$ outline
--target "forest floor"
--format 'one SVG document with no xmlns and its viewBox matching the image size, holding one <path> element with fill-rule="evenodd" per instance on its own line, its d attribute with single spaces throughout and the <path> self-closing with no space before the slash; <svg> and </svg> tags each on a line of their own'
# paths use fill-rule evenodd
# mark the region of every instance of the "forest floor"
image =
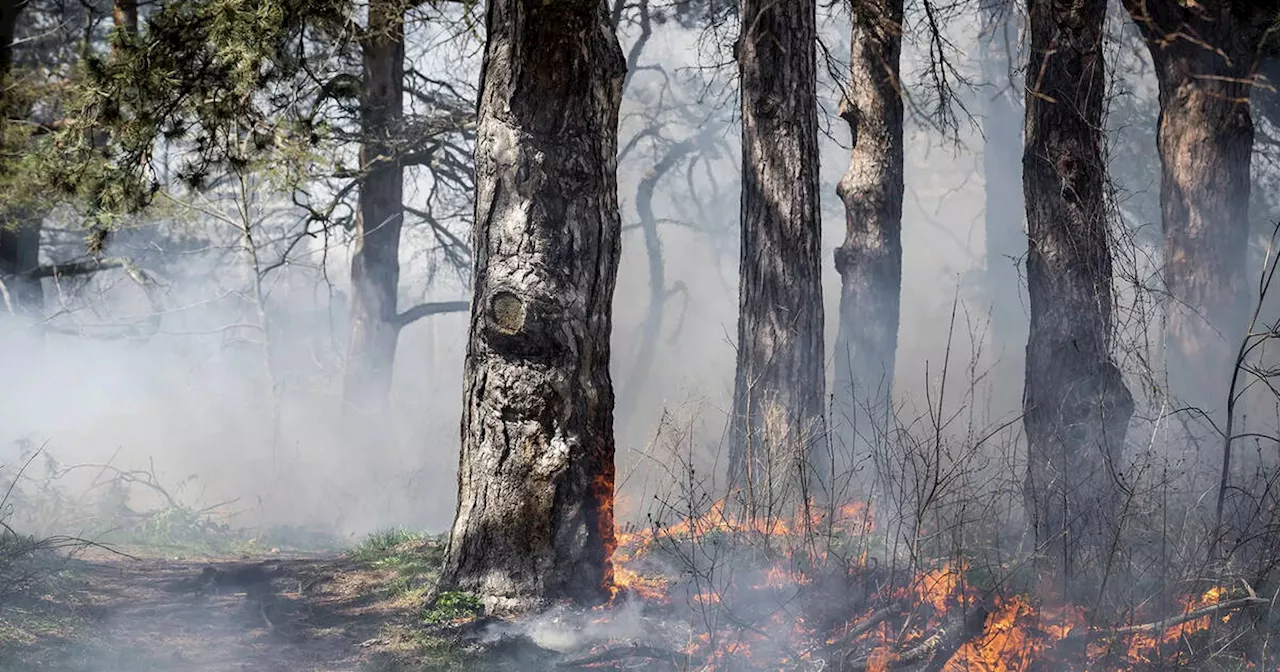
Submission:
<svg viewBox="0 0 1280 672">
<path fill-rule="evenodd" d="M 439 554 L 437 540 L 382 538 L 346 553 L 310 556 L 269 554 L 258 557 L 137 557 L 89 549 L 51 570 L 57 581 L 42 581 L 42 589 L 0 605 L 0 670 L 56 670 L 68 672 L 291 671 L 304 672 L 477 669 L 458 647 L 425 634 L 422 598 Z M 240 568 L 257 566 L 270 571 L 267 589 L 256 596 L 234 583 L 211 590 L 203 589 L 202 574 L 210 565 L 228 575 Z"/>
</svg>

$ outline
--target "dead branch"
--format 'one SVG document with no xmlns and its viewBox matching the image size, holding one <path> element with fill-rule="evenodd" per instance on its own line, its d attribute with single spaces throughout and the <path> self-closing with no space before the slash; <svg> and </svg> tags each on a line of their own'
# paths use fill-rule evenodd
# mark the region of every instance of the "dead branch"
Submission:
<svg viewBox="0 0 1280 672">
<path fill-rule="evenodd" d="M 40 279 L 52 277 L 65 277 L 90 274 L 105 270 L 119 268 L 124 270 L 137 282 L 141 283 L 151 281 L 148 275 L 144 272 L 130 259 L 124 257 L 94 258 L 57 264 L 57 263 L 38 266 L 25 274 L 32 279 Z"/>
<path fill-rule="evenodd" d="M 925 663 L 924 671 L 935 672 L 941 670 L 949 658 L 967 642 L 981 635 L 989 610 L 983 603 L 967 610 L 955 609 L 934 633 L 911 648 L 891 653 L 883 660 L 875 659 L 871 655 L 848 660 L 844 669 L 860 671 L 870 669 L 873 662 L 881 662 L 889 669 L 900 669 L 919 663 Z"/>
<path fill-rule="evenodd" d="M 867 618 L 841 636 L 830 645 L 836 648 L 845 646 L 870 631 L 895 612 L 893 608 L 886 607 L 873 613 Z"/>
<path fill-rule="evenodd" d="M 148 338 L 159 331 L 164 305 L 159 285 L 153 276 L 127 257 L 110 257 L 108 258 L 93 258 L 63 263 L 56 263 L 39 266 L 24 274 L 30 279 L 58 278 L 89 275 L 105 270 L 120 269 L 136 284 L 141 288 L 152 308 L 152 313 L 147 319 L 147 330 L 141 332 L 131 327 L 126 334 L 116 337 L 137 338 Z M 74 330 L 46 326 L 45 330 L 72 335 L 82 335 Z"/>
<path fill-rule="evenodd" d="M 466 301 L 451 301 L 447 302 L 430 302 L 416 305 L 397 315 L 395 319 L 396 328 L 402 328 L 415 321 L 428 316 L 447 313 L 465 312 L 470 309 L 470 303 Z"/>
<path fill-rule="evenodd" d="M 1063 641 L 1074 641 L 1097 638 L 1107 639 L 1145 633 L 1161 633 L 1179 625 L 1205 617 L 1212 616 L 1227 612 L 1263 606 L 1270 604 L 1268 599 L 1254 595 L 1228 600 L 1156 621 L 1105 630 L 1094 630 L 1067 636 Z"/>
<path fill-rule="evenodd" d="M 74 471 L 85 469 L 96 469 L 100 472 L 112 472 L 122 483 L 139 485 L 149 489 L 161 496 L 167 503 L 168 507 L 175 509 L 183 508 L 182 504 L 164 487 L 160 483 L 153 470 L 123 470 L 108 464 L 84 463 L 63 467 L 54 473 L 53 478 L 60 478 Z"/>
</svg>

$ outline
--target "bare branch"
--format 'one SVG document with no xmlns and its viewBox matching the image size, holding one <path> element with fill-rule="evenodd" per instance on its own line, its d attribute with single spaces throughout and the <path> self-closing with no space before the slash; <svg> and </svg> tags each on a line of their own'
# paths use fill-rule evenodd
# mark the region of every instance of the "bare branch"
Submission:
<svg viewBox="0 0 1280 672">
<path fill-rule="evenodd" d="M 397 315 L 393 323 L 398 328 L 402 328 L 413 322 L 425 317 L 438 314 L 465 312 L 470 309 L 470 303 L 466 301 L 452 301 L 448 302 L 435 302 L 418 304 Z"/>
</svg>

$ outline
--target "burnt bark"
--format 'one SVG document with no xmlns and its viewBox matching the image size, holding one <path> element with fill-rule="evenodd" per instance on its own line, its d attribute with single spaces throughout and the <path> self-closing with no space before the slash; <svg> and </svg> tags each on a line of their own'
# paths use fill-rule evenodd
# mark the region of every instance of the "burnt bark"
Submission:
<svg viewBox="0 0 1280 672">
<path fill-rule="evenodd" d="M 614 394 L 609 371 L 612 298 L 619 259 L 621 230 L 616 181 L 617 123 L 625 65 L 618 40 L 601 4 L 592 0 L 545 3 L 532 0 L 493 0 L 488 7 L 488 26 L 476 151 L 477 183 L 471 328 L 466 360 L 458 507 L 439 589 L 475 592 L 492 611 L 522 610 L 563 598 L 588 603 L 606 599 L 612 583 L 614 452 L 613 421 Z"/>
<path fill-rule="evenodd" d="M 362 44 L 363 66 L 363 87 L 360 110 L 362 143 L 359 154 L 364 175 L 360 188 L 355 247 L 351 267 L 352 292 L 348 354 L 344 383 L 344 399 L 348 408 L 362 408 L 376 411 L 384 408 L 390 392 L 398 331 L 396 324 L 400 237 L 403 220 L 403 168 L 392 146 L 402 117 L 404 76 L 403 5 L 395 0 L 376 0 L 370 4 L 368 27 Z"/>
<path fill-rule="evenodd" d="M 1252 302 L 1248 262 L 1250 165 L 1254 133 L 1249 102 L 1264 36 L 1280 9 L 1280 3 L 1272 1 L 1247 3 L 1222 0 L 1188 3 L 1175 0 L 1124 0 L 1124 5 L 1141 31 L 1151 53 L 1159 86 L 1160 115 L 1157 139 L 1162 166 L 1161 201 L 1164 242 L 1164 280 L 1169 296 L 1166 305 L 1165 359 L 1171 394 L 1212 414 L 1225 409 L 1236 349 L 1244 335 Z"/>
<path fill-rule="evenodd" d="M 729 486 L 746 490 L 749 505 L 766 504 L 758 486 L 790 487 L 815 459 L 822 431 L 824 388 L 823 363 L 823 309 L 820 280 L 821 234 L 819 211 L 816 82 L 816 5 L 810 1 L 740 0 L 739 13 L 742 30 L 735 49 L 740 77 L 742 116 L 742 160 L 740 292 L 735 388 L 730 427 Z"/>
<path fill-rule="evenodd" d="M 837 478 L 851 466 L 851 453 L 886 430 L 892 407 L 891 398 L 899 322 L 902 267 L 901 223 L 904 190 L 903 109 L 899 78 L 903 11 L 903 0 L 861 0 L 854 4 L 852 15 L 850 86 L 840 105 L 840 115 L 849 125 L 853 145 L 849 167 L 836 188 L 846 210 L 846 239 L 835 251 L 835 266 L 841 277 L 840 313 L 835 354 L 833 413 L 837 440 L 833 476 Z"/>
<path fill-rule="evenodd" d="M 1021 284 L 1019 262 L 1028 248 L 1024 226 L 1021 161 L 1022 140 L 1021 135 L 1023 112 L 1020 99 L 1022 83 L 1011 68 L 1018 41 L 1018 27 L 1014 17 L 1014 0 L 982 0 L 980 6 L 983 29 L 981 44 L 981 71 L 983 80 L 989 87 L 982 92 L 983 169 L 985 198 L 984 218 L 987 286 L 992 303 L 991 334 L 999 356 L 1021 359 L 1020 349 L 1026 338 L 1026 315 L 1019 289 Z"/>
<path fill-rule="evenodd" d="M 1110 354 L 1113 325 L 1112 263 L 1108 242 L 1102 124 L 1104 87 L 1103 32 L 1106 0 L 1029 0 L 1030 62 L 1026 100 L 1023 182 L 1029 235 L 1027 273 L 1030 307 L 1030 330 L 1026 353 L 1024 416 L 1028 445 L 1028 469 L 1023 494 L 1036 540 L 1072 591 L 1089 589 L 1088 581 L 1078 580 L 1089 567 L 1102 567 L 1114 534 L 1120 493 L 1116 485 L 1126 428 L 1133 411 L 1133 400 Z"/>
</svg>

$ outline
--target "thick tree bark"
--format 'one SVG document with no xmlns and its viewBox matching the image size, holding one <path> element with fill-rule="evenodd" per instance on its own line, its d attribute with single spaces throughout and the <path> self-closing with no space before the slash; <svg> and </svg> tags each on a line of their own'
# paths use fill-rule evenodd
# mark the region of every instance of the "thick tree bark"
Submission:
<svg viewBox="0 0 1280 672">
<path fill-rule="evenodd" d="M 1101 567 L 1114 530 L 1119 491 L 1114 483 L 1134 402 L 1110 356 L 1112 324 L 1112 262 L 1108 244 L 1102 121 L 1104 88 L 1103 33 L 1106 0 L 1029 0 L 1030 42 L 1023 164 L 1024 192 L 1029 233 L 1027 274 L 1030 303 L 1030 332 L 1027 346 L 1024 413 L 1029 455 L 1023 497 L 1038 541 L 1072 587 L 1087 588 L 1086 581 L 1072 581 L 1092 564 Z"/>
<path fill-rule="evenodd" d="M 365 176 L 360 189 L 355 248 L 351 270 L 352 292 L 348 356 L 344 384 L 344 401 L 351 407 L 377 411 L 385 407 L 390 392 L 398 331 L 396 326 L 400 237 L 403 220 L 403 169 L 392 146 L 402 116 L 404 71 L 403 4 L 392 0 L 376 0 L 370 4 L 369 25 L 362 45 L 364 86 L 361 103 L 362 142 L 361 163 Z"/>
<path fill-rule="evenodd" d="M 853 143 L 850 165 L 836 188 L 846 210 L 846 239 L 835 251 L 835 266 L 841 277 L 840 314 L 836 346 L 833 398 L 833 423 L 837 425 L 835 472 L 837 478 L 851 466 L 851 454 L 886 430 L 892 407 L 891 397 L 899 323 L 902 266 L 901 222 L 904 190 L 903 109 L 899 78 L 903 11 L 903 0 L 858 0 L 853 8 L 850 87 L 840 106 L 840 113 L 849 126 Z"/>
<path fill-rule="evenodd" d="M 742 31 L 736 46 L 740 77 L 742 112 L 742 161 L 740 297 L 735 388 L 731 419 L 729 479 L 731 487 L 745 489 L 750 507 L 769 505 L 758 487 L 768 485 L 769 498 L 807 472 L 806 462 L 817 457 L 822 431 L 824 390 L 823 357 L 823 309 L 820 280 L 821 230 L 819 213 L 816 84 L 816 5 L 810 0 L 741 0 L 739 12 Z"/>
<path fill-rule="evenodd" d="M 1249 224 L 1250 164 L 1254 134 L 1249 102 L 1263 36 L 1275 19 L 1280 3 L 1269 1 L 1248 3 L 1219 0 L 1188 3 L 1177 0 L 1124 0 L 1125 7 L 1142 32 L 1152 56 L 1159 85 L 1160 111 L 1158 142 L 1162 168 L 1161 199 L 1164 236 L 1164 277 L 1169 296 L 1166 312 L 1166 365 L 1172 394 L 1212 414 L 1224 408 L 1236 350 L 1247 326 L 1251 289 L 1247 259 Z"/>
<path fill-rule="evenodd" d="M 590 603 L 607 597 L 612 581 L 614 453 L 612 385 L 609 372 L 612 299 L 620 251 L 621 228 L 616 183 L 617 122 L 625 64 L 617 37 L 601 4 L 592 0 L 492 0 L 488 7 L 488 29 L 476 150 L 477 181 L 471 333 L 466 361 L 458 508 L 439 589 L 476 592 L 491 610 L 525 610 L 561 598 Z"/>
<path fill-rule="evenodd" d="M 983 164 L 985 199 L 984 218 L 986 238 L 986 278 L 992 305 L 992 341 L 998 349 L 997 356 L 1021 359 L 1021 347 L 1026 341 L 1026 315 L 1020 295 L 1019 261 L 1028 249 L 1024 226 L 1021 161 L 1022 137 L 1021 81 L 1015 81 L 1011 60 L 1016 52 L 1018 34 L 1013 0 L 981 0 L 983 35 L 981 45 L 981 69 L 983 81 L 989 86 L 982 91 Z"/>
</svg>

